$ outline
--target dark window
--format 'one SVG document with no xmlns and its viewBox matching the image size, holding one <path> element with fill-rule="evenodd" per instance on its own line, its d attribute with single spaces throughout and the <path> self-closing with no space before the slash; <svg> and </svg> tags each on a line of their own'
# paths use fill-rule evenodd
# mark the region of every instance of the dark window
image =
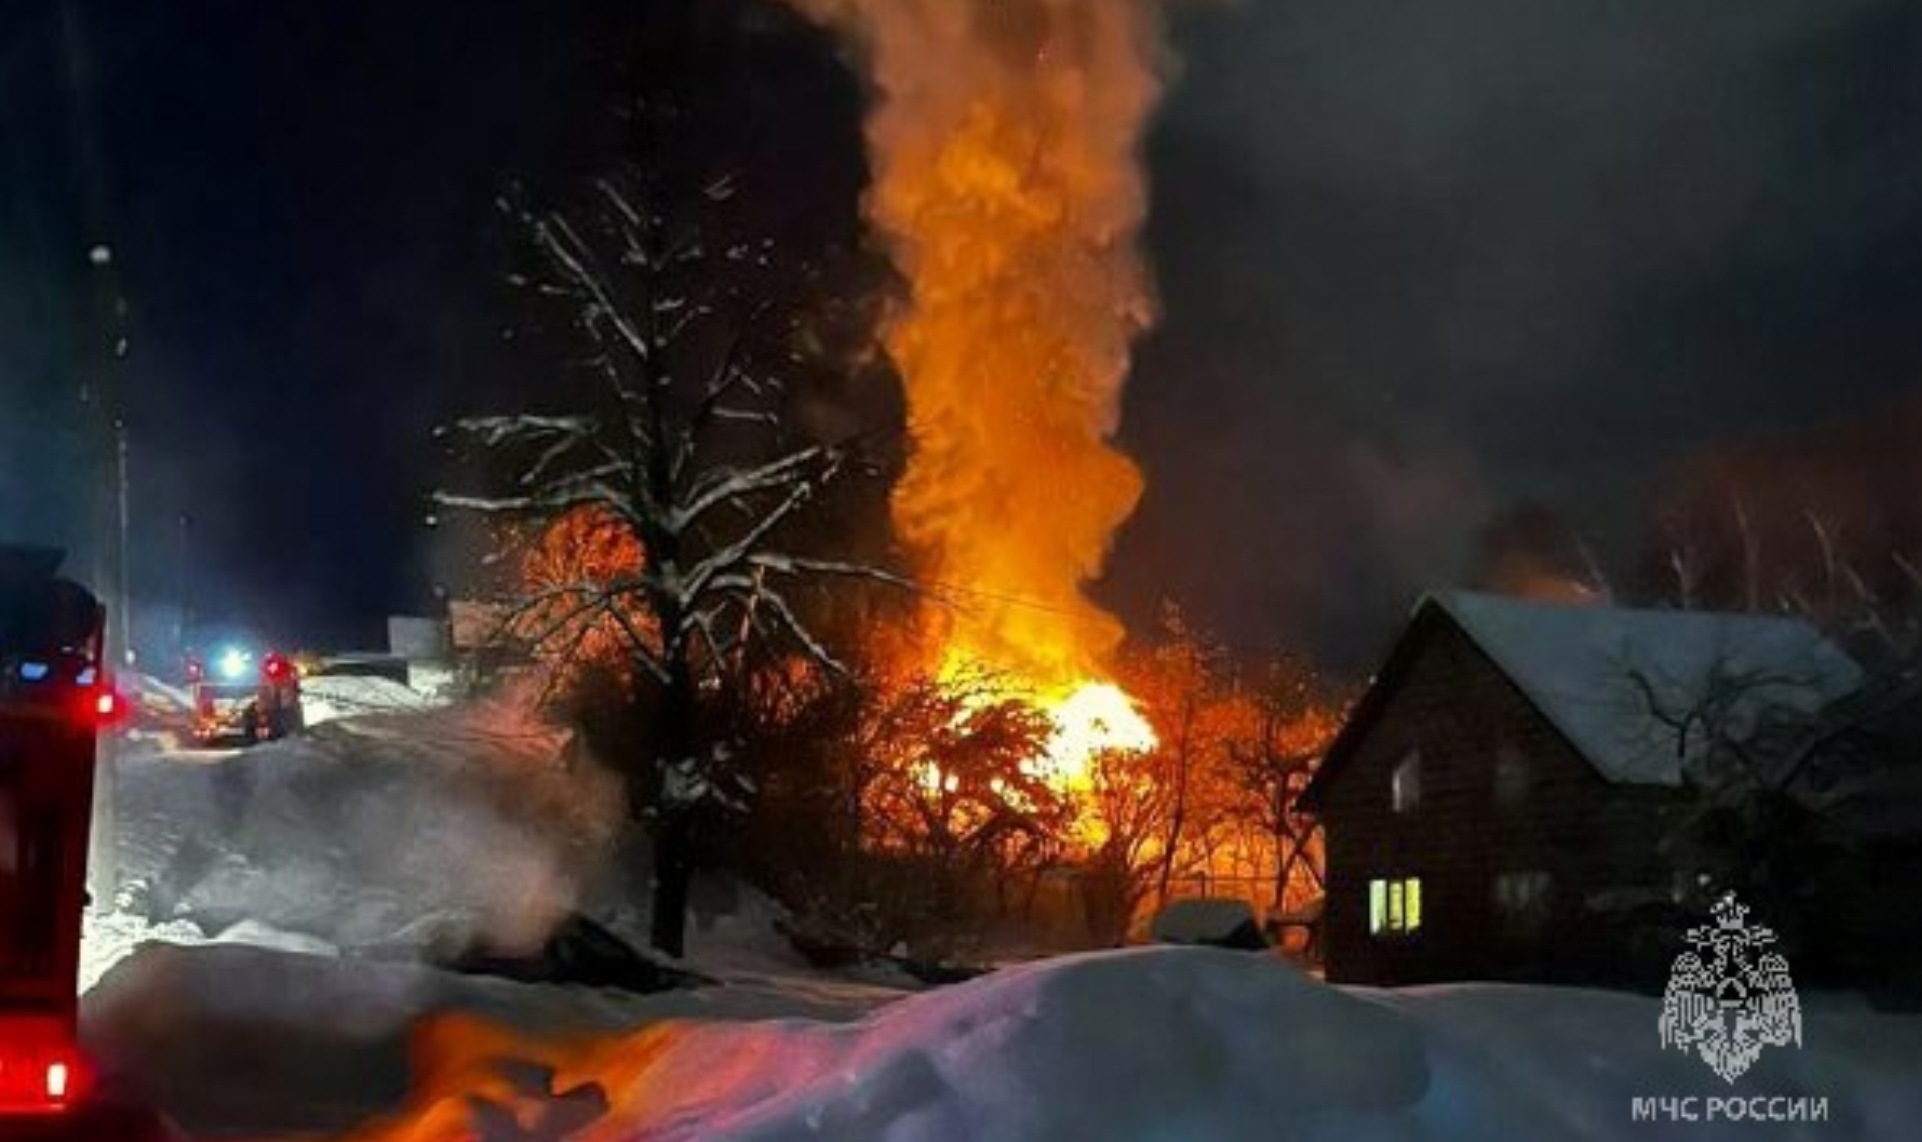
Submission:
<svg viewBox="0 0 1922 1142">
<path fill-rule="evenodd" d="M 1391 777 L 1391 802 L 1393 810 L 1398 813 L 1407 813 L 1415 811 L 1419 805 L 1421 794 L 1421 756 L 1419 750 L 1410 750 L 1396 766 Z"/>
<path fill-rule="evenodd" d="M 1532 781 L 1531 769 L 1527 756 L 1512 744 L 1504 742 L 1497 749 L 1494 773 L 1494 794 L 1498 805 L 1505 808 L 1512 808 L 1520 805 L 1526 800 Z"/>
<path fill-rule="evenodd" d="M 1553 881 L 1549 872 L 1539 870 L 1504 871 L 1495 878 L 1493 888 L 1494 903 L 1510 931 L 1531 931 L 1540 925 L 1548 913 Z"/>
</svg>

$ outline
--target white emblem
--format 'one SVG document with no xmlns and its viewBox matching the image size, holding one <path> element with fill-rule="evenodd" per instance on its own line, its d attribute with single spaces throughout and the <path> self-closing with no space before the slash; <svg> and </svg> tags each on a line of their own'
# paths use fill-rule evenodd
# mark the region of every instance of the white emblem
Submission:
<svg viewBox="0 0 1922 1142">
<path fill-rule="evenodd" d="M 1751 1067 L 1766 1046 L 1801 1045 L 1802 1022 L 1799 1004 L 1785 956 L 1767 949 L 1777 941 L 1772 929 L 1744 924 L 1747 909 L 1729 892 L 1713 906 L 1715 925 L 1692 928 L 1686 938 L 1696 950 L 1677 957 L 1664 998 L 1659 1030 L 1663 1047 L 1688 1051 L 1692 1046 L 1715 1073 L 1731 1084 Z"/>
</svg>

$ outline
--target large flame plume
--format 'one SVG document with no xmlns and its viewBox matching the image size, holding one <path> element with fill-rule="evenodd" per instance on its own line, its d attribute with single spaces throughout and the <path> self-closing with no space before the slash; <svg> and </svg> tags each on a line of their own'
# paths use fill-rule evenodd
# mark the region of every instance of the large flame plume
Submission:
<svg viewBox="0 0 1922 1142">
<path fill-rule="evenodd" d="M 1098 679 L 1124 632 L 1119 621 L 1087 599 L 1082 588 L 1102 571 L 1114 533 L 1135 508 L 1143 486 L 1139 469 L 1112 446 L 1132 342 L 1153 320 L 1153 304 L 1138 241 L 1148 199 L 1140 156 L 1143 128 L 1160 94 L 1160 16 L 1156 0 L 792 0 L 799 8 L 856 36 L 870 67 L 875 102 L 867 130 L 874 180 L 865 208 L 911 289 L 907 304 L 890 321 L 885 341 L 904 381 L 913 451 L 891 505 L 897 533 L 953 602 L 926 615 L 925 664 L 948 675 L 983 667 L 1010 675 L 1066 719 L 1092 709 L 1100 724 L 1064 726 L 1060 753 L 1086 738 L 1137 746 L 1153 739 L 1136 710 Z"/>
</svg>

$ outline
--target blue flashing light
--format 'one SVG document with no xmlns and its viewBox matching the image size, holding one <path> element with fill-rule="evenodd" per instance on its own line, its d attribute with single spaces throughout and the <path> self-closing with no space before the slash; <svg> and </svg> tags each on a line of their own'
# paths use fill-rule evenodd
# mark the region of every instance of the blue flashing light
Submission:
<svg viewBox="0 0 1922 1142">
<path fill-rule="evenodd" d="M 97 672 L 94 667 L 88 666 L 80 671 L 75 679 L 77 685 L 84 688 L 93 686 L 97 679 Z"/>
<path fill-rule="evenodd" d="M 45 680 L 51 672 L 49 664 L 42 662 L 23 661 L 19 664 L 18 671 L 19 677 L 23 680 L 30 683 L 37 683 Z"/>
<path fill-rule="evenodd" d="M 230 682 L 239 681 L 246 677 L 253 656 L 238 648 L 227 648 L 219 658 L 216 666 L 222 678 Z"/>
</svg>

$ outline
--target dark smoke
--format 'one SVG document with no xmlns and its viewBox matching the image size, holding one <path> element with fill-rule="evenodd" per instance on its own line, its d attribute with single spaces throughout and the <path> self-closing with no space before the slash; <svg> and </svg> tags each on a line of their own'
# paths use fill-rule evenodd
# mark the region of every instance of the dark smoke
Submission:
<svg viewBox="0 0 1922 1142">
<path fill-rule="evenodd" d="M 1415 590 L 1461 577 L 1480 526 L 1505 503 L 1548 502 L 1615 563 L 1632 556 L 1635 506 L 1655 471 L 1721 437 L 1790 427 L 1922 384 L 1922 341 L 1912 335 L 1922 279 L 1922 78 L 1914 65 L 1922 8 L 1912 0 L 1639 4 L 1474 0 L 1442 5 L 1360 0 L 1332 5 L 1272 2 L 1192 9 L 1176 30 L 1187 64 L 1154 146 L 1155 219 L 1150 233 L 1167 314 L 1131 385 L 1126 435 L 1150 476 L 1147 500 L 1114 557 L 1113 594 L 1139 615 L 1162 593 L 1187 599 L 1199 619 L 1257 643 L 1301 639 L 1348 662 L 1365 661 Z"/>
</svg>

